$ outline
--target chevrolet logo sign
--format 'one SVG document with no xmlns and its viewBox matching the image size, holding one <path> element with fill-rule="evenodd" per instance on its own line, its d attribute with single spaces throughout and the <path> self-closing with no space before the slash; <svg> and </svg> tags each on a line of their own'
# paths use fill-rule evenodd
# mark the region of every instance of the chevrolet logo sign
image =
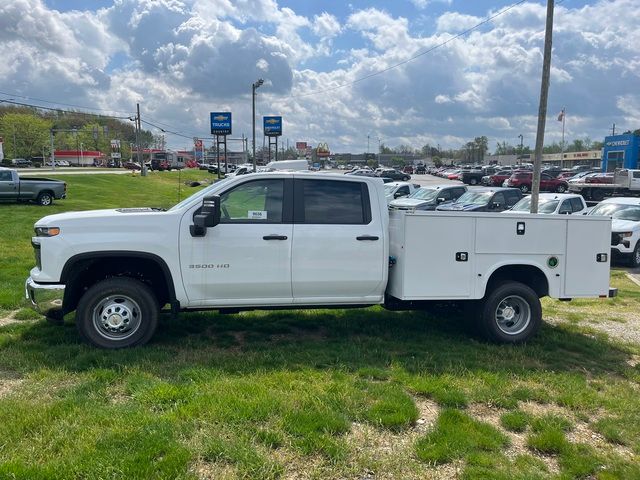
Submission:
<svg viewBox="0 0 640 480">
<path fill-rule="evenodd" d="M 228 120 L 228 117 L 224 115 L 218 115 L 212 118 L 217 121 L 221 121 Z"/>
<path fill-rule="evenodd" d="M 271 118 L 273 119 L 269 119 L 265 120 L 265 123 L 270 124 L 274 124 L 279 123 L 279 120 L 275 119 Z"/>
</svg>

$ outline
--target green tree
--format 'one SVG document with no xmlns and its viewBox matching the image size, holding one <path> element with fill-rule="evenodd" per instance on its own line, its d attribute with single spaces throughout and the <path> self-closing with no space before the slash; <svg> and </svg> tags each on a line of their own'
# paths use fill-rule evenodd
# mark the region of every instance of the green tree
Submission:
<svg viewBox="0 0 640 480">
<path fill-rule="evenodd" d="M 6 113 L 0 119 L 0 130 L 1 134 L 4 139 L 4 151 L 7 158 L 29 158 L 42 155 L 43 148 L 48 148 L 49 142 L 49 130 L 51 127 L 51 122 L 33 114 L 27 113 Z"/>
<path fill-rule="evenodd" d="M 392 149 L 386 146 L 385 144 L 381 143 L 380 146 L 380 153 L 383 154 L 390 154 L 397 153 Z"/>
</svg>

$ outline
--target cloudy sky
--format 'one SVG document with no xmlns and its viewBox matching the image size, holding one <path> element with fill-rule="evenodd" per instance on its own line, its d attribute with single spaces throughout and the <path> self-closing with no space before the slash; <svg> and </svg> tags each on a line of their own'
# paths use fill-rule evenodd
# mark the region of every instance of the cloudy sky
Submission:
<svg viewBox="0 0 640 480">
<path fill-rule="evenodd" d="M 208 135 L 210 111 L 233 111 L 233 137 L 251 134 L 251 83 L 262 77 L 266 83 L 257 91 L 258 145 L 262 145 L 261 115 L 283 115 L 285 141 L 327 142 L 332 151 L 365 152 L 369 135 L 371 151 L 377 151 L 378 139 L 387 145 L 407 144 L 418 148 L 426 143 L 456 148 L 475 136 L 487 135 L 492 151 L 499 140 L 517 144 L 519 134 L 533 147 L 539 96 L 546 1 L 524 1 L 469 33 L 453 38 L 514 4 L 504 0 L 351 0 L 126 0 L 7 0 L 0 2 L 0 97 L 42 105 L 74 105 L 93 112 L 131 115 L 139 101 L 143 119 L 189 137 Z M 615 121 L 618 131 L 640 128 L 640 11 L 637 0 L 566 0 L 557 4 L 546 142 L 560 140 L 560 124 L 554 117 L 566 105 L 568 139 L 587 136 L 601 141 Z M 189 146 L 189 139 L 171 134 L 166 139 L 175 149 Z"/>
</svg>

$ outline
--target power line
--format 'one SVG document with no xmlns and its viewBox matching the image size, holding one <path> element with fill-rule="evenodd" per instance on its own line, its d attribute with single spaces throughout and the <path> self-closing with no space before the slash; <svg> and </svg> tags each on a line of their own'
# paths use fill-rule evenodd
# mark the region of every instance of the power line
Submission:
<svg viewBox="0 0 640 480">
<path fill-rule="evenodd" d="M 21 102 L 17 102 L 13 100 L 1 99 L 1 103 L 5 103 L 44 110 L 73 114 L 85 115 L 94 117 L 99 116 L 109 118 L 122 120 L 123 119 L 129 119 L 131 116 L 124 116 L 102 115 L 98 115 L 94 113 L 71 110 L 60 109 L 60 108 L 48 107 L 32 104 Z"/>
<path fill-rule="evenodd" d="M 60 105 L 69 107 L 80 108 L 84 110 L 102 111 L 107 112 L 122 114 L 126 114 L 125 112 L 121 112 L 113 110 L 102 109 L 77 105 L 51 101 L 37 98 L 5 92 L 0 91 L 0 94 L 9 96 L 10 97 L 16 97 L 34 101 L 46 103 L 54 105 Z M 39 108 L 45 108 L 44 106 Z"/>
<path fill-rule="evenodd" d="M 440 43 L 433 46 L 407 59 L 375 72 L 366 75 L 349 82 L 324 89 L 296 95 L 292 95 L 283 99 L 285 99 L 305 97 L 337 90 L 363 81 L 370 78 L 380 75 L 410 62 L 448 44 L 449 43 L 469 33 L 490 22 L 494 19 L 506 13 L 516 7 L 526 2 L 528 0 L 521 0 L 501 10 L 475 25 Z"/>
</svg>

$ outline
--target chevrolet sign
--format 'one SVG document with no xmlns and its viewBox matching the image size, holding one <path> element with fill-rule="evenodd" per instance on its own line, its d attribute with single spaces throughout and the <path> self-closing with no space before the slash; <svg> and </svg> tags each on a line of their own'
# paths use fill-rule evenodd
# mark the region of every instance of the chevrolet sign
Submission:
<svg viewBox="0 0 640 480">
<path fill-rule="evenodd" d="M 214 135 L 230 135 L 232 132 L 232 125 L 231 112 L 210 112 L 211 134 Z"/>
<path fill-rule="evenodd" d="M 263 119 L 263 125 L 264 135 L 269 136 L 282 136 L 282 116 L 264 116 Z"/>
</svg>

